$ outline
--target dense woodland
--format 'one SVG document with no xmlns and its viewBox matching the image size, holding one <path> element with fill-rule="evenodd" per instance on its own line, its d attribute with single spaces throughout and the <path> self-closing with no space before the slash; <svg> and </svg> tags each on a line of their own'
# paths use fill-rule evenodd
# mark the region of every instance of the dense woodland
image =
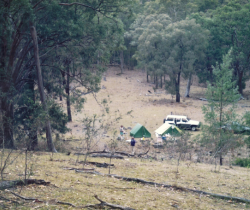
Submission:
<svg viewBox="0 0 250 210">
<path fill-rule="evenodd" d="M 0 0 L 0 7 L 0 103 L 0 144 L 2 148 L 16 148 L 20 146 L 32 150 L 37 149 L 38 137 L 46 133 L 48 150 L 56 152 L 52 137 L 53 133 L 67 133 L 66 123 L 72 121 L 71 107 L 81 110 L 85 101 L 84 95 L 99 92 L 101 78 L 108 65 L 119 65 L 122 73 L 125 67 L 131 70 L 142 69 L 147 73 L 147 81 L 155 84 L 154 89 L 165 88 L 167 92 L 176 96 L 176 102 L 180 102 L 180 83 L 183 78 L 188 80 L 185 97 L 190 96 L 192 77 L 198 77 L 200 82 L 208 87 L 208 99 L 210 103 L 211 109 L 204 109 L 205 117 L 209 126 L 217 129 L 230 122 L 235 121 L 237 117 L 233 111 L 234 103 L 244 96 L 245 83 L 249 80 L 250 66 L 250 2 L 246 0 L 147 0 L 82 0 L 78 1 L 44 0 Z M 219 142 L 212 141 L 213 137 L 205 142 L 213 142 L 222 157 L 222 152 L 234 147 L 234 143 L 226 146 L 228 136 L 221 138 L 226 132 L 219 132 Z M 67 104 L 66 114 L 56 102 L 65 100 Z M 249 124 L 249 113 L 245 113 L 244 122 Z M 80 91 L 77 87 L 84 87 L 84 91 Z"/>
</svg>

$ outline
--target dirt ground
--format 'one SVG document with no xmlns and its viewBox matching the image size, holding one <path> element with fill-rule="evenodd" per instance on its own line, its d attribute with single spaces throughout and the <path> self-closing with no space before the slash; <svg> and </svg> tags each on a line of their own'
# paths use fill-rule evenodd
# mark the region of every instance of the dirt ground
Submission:
<svg viewBox="0 0 250 210">
<path fill-rule="evenodd" d="M 120 68 L 115 67 L 111 67 L 105 74 L 101 83 L 101 89 L 94 98 L 92 94 L 86 96 L 87 101 L 81 113 L 73 111 L 73 122 L 67 124 L 73 130 L 66 137 L 72 136 L 78 138 L 82 137 L 82 130 L 84 125 L 79 122 L 86 116 L 101 115 L 101 108 L 97 101 L 100 103 L 103 99 L 107 99 L 112 102 L 108 104 L 110 110 L 109 115 L 110 119 L 114 119 L 121 115 L 121 119 L 117 123 L 113 125 L 113 130 L 118 129 L 122 124 L 125 128 L 129 127 L 133 128 L 138 123 L 144 125 L 152 135 L 153 139 L 155 136 L 154 131 L 161 126 L 165 117 L 171 113 L 181 115 L 185 115 L 194 120 L 204 122 L 204 117 L 200 108 L 208 102 L 199 100 L 200 97 L 204 98 L 205 96 L 206 89 L 204 84 L 199 84 L 197 78 L 193 79 L 189 98 L 183 97 L 186 89 L 187 82 L 182 77 L 181 82 L 181 103 L 175 103 L 175 96 L 172 96 L 163 89 L 157 89 L 154 93 L 153 89 L 155 85 L 146 81 L 146 73 L 140 70 L 125 70 L 123 74 L 120 74 Z M 250 82 L 248 82 L 244 91 L 245 100 L 239 101 L 237 105 L 237 112 L 239 117 L 246 111 L 250 111 L 250 100 L 248 100 L 250 93 Z M 195 135 L 200 132 L 197 131 L 192 133 Z"/>
</svg>

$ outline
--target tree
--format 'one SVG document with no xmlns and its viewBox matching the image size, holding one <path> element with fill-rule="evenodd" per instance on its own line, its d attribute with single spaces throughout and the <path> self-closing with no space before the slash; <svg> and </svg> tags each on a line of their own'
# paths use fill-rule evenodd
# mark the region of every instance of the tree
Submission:
<svg viewBox="0 0 250 210">
<path fill-rule="evenodd" d="M 15 113 L 13 108 L 18 102 L 20 93 L 25 93 L 22 88 L 26 88 L 25 84 L 31 80 L 35 81 L 36 76 L 29 78 L 29 75 L 34 75 L 35 69 L 35 63 L 32 40 L 30 33 L 30 24 L 34 23 L 37 33 L 40 60 L 43 78 L 44 87 L 47 98 L 51 96 L 53 91 L 58 90 L 61 84 L 62 79 L 58 76 L 63 70 L 67 76 L 76 78 L 77 73 L 76 68 L 72 68 L 74 71 L 67 74 L 67 69 L 58 68 L 62 60 L 57 57 L 58 49 L 64 48 L 66 51 L 69 44 L 73 45 L 75 50 L 78 54 L 77 58 L 81 57 L 82 63 L 96 63 L 94 56 L 98 47 L 108 45 L 106 41 L 112 39 L 113 32 L 118 31 L 115 27 L 117 23 L 115 15 L 120 12 L 122 7 L 130 2 L 130 0 L 122 1 L 107 0 L 89 1 L 82 0 L 78 2 L 67 1 L 67 4 L 60 0 L 51 1 L 47 0 L 35 0 L 31 1 L 23 0 L 18 0 L 8 1 L 0 0 L 0 28 L 1 32 L 0 37 L 0 104 L 1 114 L 3 121 L 3 131 L 0 140 L 1 146 L 5 140 L 5 147 L 14 148 L 13 122 Z M 96 91 L 100 80 L 100 71 L 95 71 L 91 65 L 89 68 L 82 70 L 81 74 L 82 78 L 80 84 L 86 88 L 86 92 Z M 106 23 L 101 26 L 100 19 Z M 51 83 L 57 81 L 54 86 Z M 88 45 L 88 50 L 85 49 L 86 45 Z M 92 23 L 91 27 L 87 26 Z M 105 24 L 109 26 L 105 28 Z M 95 86 L 95 89 L 90 89 Z M 63 91 L 56 91 L 58 93 Z M 105 38 L 110 37 L 110 39 Z"/>
<path fill-rule="evenodd" d="M 171 78 L 166 84 L 166 89 L 176 95 L 176 102 L 180 102 L 180 80 L 182 73 L 184 77 L 189 77 L 199 65 L 196 65 L 204 59 L 204 52 L 206 48 L 208 32 L 207 30 L 203 30 L 200 25 L 195 23 L 195 20 L 190 20 L 188 19 L 173 23 L 171 23 L 171 19 L 166 15 L 163 14 L 159 15 L 140 16 L 132 26 L 132 30 L 130 33 L 134 40 L 131 44 L 138 46 L 138 50 L 135 56 L 141 66 L 147 69 L 149 74 L 156 76 L 156 80 L 164 74 L 166 74 Z M 156 87 L 157 89 L 157 82 Z"/>
<path fill-rule="evenodd" d="M 210 78 L 211 83 L 212 81 L 212 66 L 217 62 L 221 62 L 223 55 L 227 53 L 230 48 L 233 47 L 232 56 L 232 61 L 234 72 L 234 78 L 237 82 L 240 94 L 243 94 L 243 90 L 245 87 L 245 81 L 249 78 L 248 73 L 250 69 L 249 55 L 250 53 L 249 47 L 250 41 L 250 28 L 248 23 L 250 11 L 250 5 L 248 1 L 244 1 L 238 0 L 234 1 L 232 0 L 222 7 L 217 7 L 217 9 L 213 11 L 203 14 L 202 13 L 193 15 L 196 19 L 202 26 L 210 31 L 211 35 L 209 39 L 209 45 L 206 51 L 207 63 L 207 68 Z M 199 74 L 202 77 L 207 74 L 204 71 Z"/>
<path fill-rule="evenodd" d="M 209 146 L 210 149 L 213 149 L 214 157 L 219 157 L 221 166 L 223 163 L 223 156 L 229 149 L 234 148 L 237 144 L 237 136 L 233 133 L 232 129 L 226 129 L 227 126 L 232 126 L 236 120 L 235 105 L 238 100 L 240 96 L 237 89 L 236 82 L 232 81 L 233 75 L 233 71 L 231 65 L 232 60 L 231 56 L 232 50 L 230 50 L 228 54 L 223 57 L 223 63 L 219 65 L 218 63 L 213 69 L 214 79 L 214 84 L 209 83 L 207 88 L 206 97 L 208 101 L 208 104 L 202 107 L 206 124 L 202 128 L 202 134 L 201 143 L 204 145 Z"/>
</svg>

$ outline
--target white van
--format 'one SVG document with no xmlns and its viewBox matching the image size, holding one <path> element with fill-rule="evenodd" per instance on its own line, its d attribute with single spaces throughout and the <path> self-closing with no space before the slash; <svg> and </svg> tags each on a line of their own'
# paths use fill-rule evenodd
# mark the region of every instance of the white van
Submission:
<svg viewBox="0 0 250 210">
<path fill-rule="evenodd" d="M 182 129 L 192 129 L 190 130 L 194 131 L 198 128 L 200 128 L 200 122 L 198 121 L 192 120 L 187 117 L 188 116 L 174 115 L 168 115 L 163 121 L 164 123 L 173 124 Z"/>
</svg>

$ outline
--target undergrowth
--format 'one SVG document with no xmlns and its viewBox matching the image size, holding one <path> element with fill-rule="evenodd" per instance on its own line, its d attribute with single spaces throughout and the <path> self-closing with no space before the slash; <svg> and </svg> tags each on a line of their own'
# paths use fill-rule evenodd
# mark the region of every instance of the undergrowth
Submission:
<svg viewBox="0 0 250 210">
<path fill-rule="evenodd" d="M 250 168 L 250 158 L 237 158 L 234 162 L 233 164 L 238 166 Z"/>
</svg>

